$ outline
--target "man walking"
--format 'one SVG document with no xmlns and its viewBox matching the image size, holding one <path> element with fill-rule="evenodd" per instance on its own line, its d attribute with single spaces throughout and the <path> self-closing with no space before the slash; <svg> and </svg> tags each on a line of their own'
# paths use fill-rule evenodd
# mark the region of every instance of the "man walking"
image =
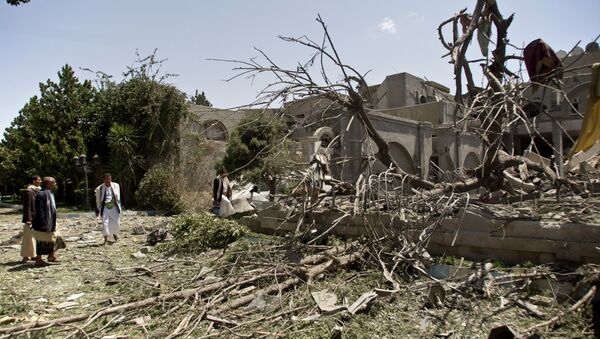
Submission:
<svg viewBox="0 0 600 339">
<path fill-rule="evenodd" d="M 39 266 L 48 265 L 42 259 L 42 255 L 47 255 L 49 263 L 57 261 L 55 254 L 55 247 L 56 217 L 56 205 L 53 193 L 52 191 L 56 188 L 56 180 L 52 177 L 44 177 L 42 182 L 43 188 L 35 197 L 35 214 L 32 221 L 33 235 L 36 241 L 36 251 L 35 264 Z"/>
<path fill-rule="evenodd" d="M 104 183 L 100 185 L 95 189 L 96 205 L 96 216 L 100 215 L 102 218 L 102 234 L 104 237 L 104 244 L 106 244 L 108 240 L 108 236 L 113 236 L 116 243 L 118 240 L 118 236 L 120 221 L 121 205 L 120 188 L 119 184 L 112 182 L 112 177 L 110 173 L 104 173 Z"/>
<path fill-rule="evenodd" d="M 22 235 L 21 249 L 20 254 L 21 252 L 22 261 L 26 262 L 35 257 L 35 248 L 33 236 L 31 228 L 35 211 L 35 198 L 40 190 L 40 186 L 42 181 L 39 175 L 32 176 L 28 185 L 23 194 L 23 215 L 22 222 L 24 223 Z"/>
</svg>

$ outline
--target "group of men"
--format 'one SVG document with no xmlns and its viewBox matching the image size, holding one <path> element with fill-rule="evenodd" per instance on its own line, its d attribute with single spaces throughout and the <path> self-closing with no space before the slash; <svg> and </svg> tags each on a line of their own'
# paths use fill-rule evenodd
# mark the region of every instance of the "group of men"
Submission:
<svg viewBox="0 0 600 339">
<path fill-rule="evenodd" d="M 36 266 L 46 266 L 50 262 L 57 262 L 56 252 L 60 247 L 61 242 L 57 236 L 56 229 L 56 203 L 53 192 L 56 188 L 56 179 L 50 176 L 42 178 L 38 175 L 33 175 L 23 195 L 23 231 L 21 249 L 22 262 L 34 260 Z M 102 216 L 102 234 L 104 238 L 104 244 L 108 243 L 109 235 L 117 242 L 120 222 L 121 204 L 120 184 L 112 182 L 112 177 L 110 173 L 104 173 L 104 182 L 95 189 L 96 211 L 96 216 Z M 47 262 L 42 259 L 43 255 L 47 255 Z"/>
</svg>

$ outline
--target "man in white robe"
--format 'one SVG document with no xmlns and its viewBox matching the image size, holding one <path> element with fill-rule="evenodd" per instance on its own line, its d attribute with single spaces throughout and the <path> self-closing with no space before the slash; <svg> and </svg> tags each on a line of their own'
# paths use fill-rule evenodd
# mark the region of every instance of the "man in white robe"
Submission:
<svg viewBox="0 0 600 339">
<path fill-rule="evenodd" d="M 96 205 L 96 216 L 100 215 L 102 219 L 102 234 L 104 237 L 104 244 L 106 244 L 109 236 L 113 236 L 116 243 L 118 240 L 118 236 L 120 223 L 121 203 L 120 188 L 119 184 L 112 182 L 112 177 L 110 173 L 104 173 L 104 183 L 100 185 L 95 189 Z"/>
<path fill-rule="evenodd" d="M 235 210 L 232 205 L 230 201 L 232 193 L 231 187 L 227 178 L 227 172 L 225 168 L 221 168 L 218 173 L 216 177 L 213 182 L 213 196 L 214 202 L 213 206 L 219 207 L 219 217 L 228 217 L 235 214 Z"/>
</svg>

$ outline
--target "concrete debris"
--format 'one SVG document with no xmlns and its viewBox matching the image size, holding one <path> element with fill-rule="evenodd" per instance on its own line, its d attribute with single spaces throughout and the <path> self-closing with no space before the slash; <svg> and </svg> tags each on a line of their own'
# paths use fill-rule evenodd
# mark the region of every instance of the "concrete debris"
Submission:
<svg viewBox="0 0 600 339">
<path fill-rule="evenodd" d="M 164 242 L 167 236 L 167 231 L 166 229 L 161 227 L 151 232 L 147 237 L 147 245 L 153 246 L 160 242 Z"/>
<path fill-rule="evenodd" d="M 146 230 L 145 230 L 144 226 L 140 225 L 133 225 L 131 229 L 131 233 L 134 235 L 139 235 L 146 234 Z"/>
<path fill-rule="evenodd" d="M 137 252 L 133 253 L 132 252 L 131 257 L 137 259 L 142 259 L 147 257 L 147 255 L 139 251 Z"/>
<path fill-rule="evenodd" d="M 66 300 L 69 301 L 74 301 L 80 298 L 84 295 L 86 294 L 84 293 L 75 293 L 77 294 L 73 294 L 69 296 L 68 296 Z"/>
<path fill-rule="evenodd" d="M 336 305 L 337 301 L 337 296 L 333 293 L 325 291 L 319 291 L 315 292 L 311 292 L 311 295 L 315 301 L 320 310 L 322 314 L 327 314 L 336 313 L 342 310 L 346 310 L 346 305 Z"/>
<path fill-rule="evenodd" d="M 80 303 L 72 301 L 68 301 L 59 304 L 55 306 L 56 309 L 61 310 L 65 310 L 74 308 L 80 305 L 78 304 Z"/>
<path fill-rule="evenodd" d="M 377 295 L 377 293 L 373 291 L 368 291 L 370 292 L 363 293 L 352 305 L 348 306 L 348 312 L 353 315 L 360 311 L 365 309 L 376 299 Z"/>
<path fill-rule="evenodd" d="M 153 248 L 150 246 L 145 246 L 141 247 L 139 251 L 144 254 L 147 254 L 153 251 Z"/>
</svg>

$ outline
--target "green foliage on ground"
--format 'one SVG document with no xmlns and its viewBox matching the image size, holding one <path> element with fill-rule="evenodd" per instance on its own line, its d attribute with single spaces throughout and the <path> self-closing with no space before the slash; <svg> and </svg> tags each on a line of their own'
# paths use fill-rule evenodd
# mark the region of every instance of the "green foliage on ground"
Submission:
<svg viewBox="0 0 600 339">
<path fill-rule="evenodd" d="M 173 241 L 160 245 L 159 249 L 171 252 L 180 253 L 191 254 L 203 252 L 210 249 L 221 248 L 235 241 L 242 236 L 249 233 L 249 229 L 245 226 L 239 224 L 235 221 L 217 217 L 208 213 L 181 214 L 169 224 L 169 231 L 174 237 Z"/>
<path fill-rule="evenodd" d="M 143 177 L 136 192 L 136 200 L 140 208 L 163 211 L 165 214 L 170 215 L 182 213 L 185 209 L 180 188 L 181 186 L 173 176 L 173 172 L 163 165 L 158 165 L 151 168 Z"/>
</svg>

